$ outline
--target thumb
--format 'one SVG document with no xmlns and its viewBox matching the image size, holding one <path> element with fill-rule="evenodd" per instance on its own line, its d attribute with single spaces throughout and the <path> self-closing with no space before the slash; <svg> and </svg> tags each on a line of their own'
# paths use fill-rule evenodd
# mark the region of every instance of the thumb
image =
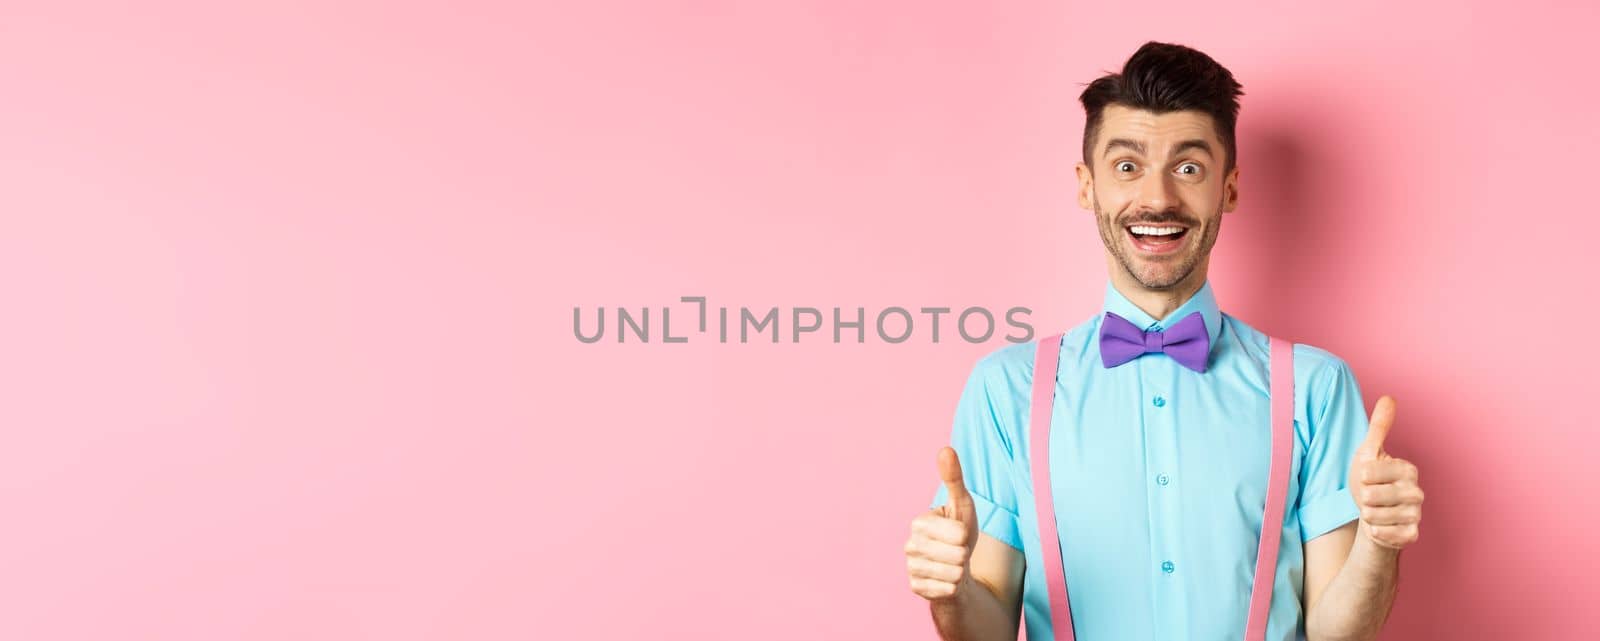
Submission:
<svg viewBox="0 0 1600 641">
<path fill-rule="evenodd" d="M 1376 403 L 1370 420 L 1368 434 L 1356 453 L 1357 460 L 1365 461 L 1376 460 L 1383 452 L 1384 442 L 1392 426 L 1395 416 L 1395 402 L 1390 396 L 1382 396 Z"/>
<path fill-rule="evenodd" d="M 970 526 L 976 522 L 974 503 L 965 486 L 958 455 L 953 448 L 945 447 L 938 453 L 938 464 L 940 476 L 945 484 L 949 495 L 949 506 L 953 511 L 953 517 Z"/>
</svg>

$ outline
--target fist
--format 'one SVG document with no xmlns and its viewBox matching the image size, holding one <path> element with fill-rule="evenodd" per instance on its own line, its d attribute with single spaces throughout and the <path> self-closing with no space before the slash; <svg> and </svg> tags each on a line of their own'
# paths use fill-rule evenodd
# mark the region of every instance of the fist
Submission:
<svg viewBox="0 0 1600 641">
<path fill-rule="evenodd" d="M 1398 550 L 1418 541 L 1422 506 L 1424 495 L 1418 481 L 1418 468 L 1409 461 L 1391 456 L 1384 449 L 1384 441 L 1394 421 L 1395 404 L 1392 398 L 1384 395 L 1375 405 L 1367 437 L 1353 458 L 1349 472 L 1351 493 L 1360 511 L 1358 529 L 1381 547 Z"/>
<path fill-rule="evenodd" d="M 953 449 L 946 447 L 939 452 L 938 465 L 940 476 L 946 487 L 949 499 L 946 504 L 918 516 L 912 521 L 910 537 L 905 545 L 908 573 L 912 592 L 929 600 L 949 599 L 971 582 L 969 561 L 978 537 L 974 503 L 964 484 L 958 456 Z"/>
</svg>

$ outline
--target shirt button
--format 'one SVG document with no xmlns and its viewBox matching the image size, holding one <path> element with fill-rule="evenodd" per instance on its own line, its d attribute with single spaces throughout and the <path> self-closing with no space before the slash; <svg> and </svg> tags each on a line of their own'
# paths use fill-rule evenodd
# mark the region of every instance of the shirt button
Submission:
<svg viewBox="0 0 1600 641">
<path fill-rule="evenodd" d="M 1161 396 L 1155 396 L 1152 401 L 1153 405 L 1156 407 L 1163 407 L 1166 403 L 1166 399 Z"/>
<path fill-rule="evenodd" d="M 1170 561 L 1164 561 L 1161 567 L 1163 572 L 1170 574 L 1175 571 L 1175 564 Z"/>
<path fill-rule="evenodd" d="M 1157 483 L 1162 486 L 1165 486 L 1169 484 L 1169 478 L 1166 474 L 1161 474 L 1156 477 Z"/>
</svg>

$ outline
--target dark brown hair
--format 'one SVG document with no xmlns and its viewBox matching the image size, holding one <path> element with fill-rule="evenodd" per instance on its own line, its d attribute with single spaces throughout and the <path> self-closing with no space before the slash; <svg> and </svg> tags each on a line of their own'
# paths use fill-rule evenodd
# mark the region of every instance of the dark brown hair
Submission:
<svg viewBox="0 0 1600 641">
<path fill-rule="evenodd" d="M 1159 113 L 1192 110 L 1210 114 L 1226 154 L 1224 171 L 1231 170 L 1236 160 L 1235 129 L 1242 87 L 1228 70 L 1204 53 L 1186 46 L 1152 41 L 1141 46 L 1125 63 L 1120 73 L 1110 73 L 1091 82 L 1080 96 L 1086 115 L 1083 143 L 1084 162 L 1093 168 L 1092 156 L 1104 108 L 1112 104 Z"/>
</svg>

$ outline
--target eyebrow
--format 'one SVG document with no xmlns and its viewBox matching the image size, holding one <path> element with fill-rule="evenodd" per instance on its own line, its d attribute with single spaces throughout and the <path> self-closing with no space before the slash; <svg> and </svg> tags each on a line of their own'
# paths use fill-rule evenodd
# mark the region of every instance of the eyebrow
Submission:
<svg viewBox="0 0 1600 641">
<path fill-rule="evenodd" d="M 1127 148 L 1142 156 L 1145 152 L 1145 147 L 1142 142 L 1126 139 L 1117 138 L 1108 141 L 1107 146 L 1103 155 L 1109 155 L 1112 150 L 1119 147 Z"/>
<path fill-rule="evenodd" d="M 1177 155 L 1188 149 L 1197 149 L 1203 151 L 1209 155 L 1214 155 L 1212 148 L 1205 140 L 1199 139 L 1191 139 L 1178 143 L 1173 150 L 1172 155 Z"/>
<path fill-rule="evenodd" d="M 1129 149 L 1140 155 L 1145 155 L 1145 145 L 1141 142 L 1133 140 L 1117 138 L 1109 140 L 1104 155 L 1109 155 L 1112 150 L 1119 147 Z M 1215 155 L 1211 145 L 1203 139 L 1189 139 L 1175 145 L 1172 151 L 1172 155 L 1177 155 L 1188 149 L 1197 149 L 1205 152 L 1209 155 Z"/>
</svg>

